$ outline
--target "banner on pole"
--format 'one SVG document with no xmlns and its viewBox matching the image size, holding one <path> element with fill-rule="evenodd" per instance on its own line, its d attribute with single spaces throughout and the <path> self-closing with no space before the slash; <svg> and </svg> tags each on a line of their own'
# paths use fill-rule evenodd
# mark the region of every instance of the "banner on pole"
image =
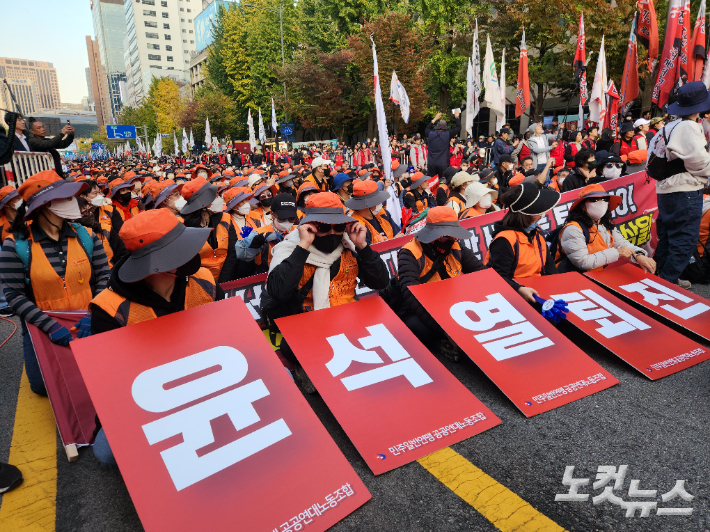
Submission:
<svg viewBox="0 0 710 532">
<path fill-rule="evenodd" d="M 236 517 L 242 530 L 295 530 L 310 523 L 309 529 L 325 531 L 372 497 L 311 409 L 270 348 L 242 302 L 232 299 L 201 306 L 70 343 L 141 521 L 146 531 L 234 530 Z M 234 334 L 234 324 L 239 324 L 239 334 Z"/>
<path fill-rule="evenodd" d="M 450 337 L 489 377 L 527 418 L 542 413 L 616 385 L 619 381 L 576 346 L 544 318 L 491 268 L 437 282 L 409 287 L 412 293 Z"/>
<path fill-rule="evenodd" d="M 650 311 L 667 319 L 706 339 L 710 340 L 710 301 L 654 275 L 649 274 L 636 266 L 627 264 L 622 267 L 595 272 L 586 272 L 588 277 L 642 306 Z M 698 353 L 694 356 L 702 355 Z"/>
<path fill-rule="evenodd" d="M 500 420 L 466 388 L 429 352 L 383 300 L 378 297 L 350 304 L 292 316 L 277 320 L 278 327 L 327 405 L 375 475 L 394 469 L 500 424 Z M 314 319 L 319 325 L 313 328 Z"/>
<path fill-rule="evenodd" d="M 524 279 L 524 284 L 537 290 L 543 298 L 561 299 L 567 302 L 569 310 L 566 320 L 650 379 L 655 380 L 685 369 L 710 358 L 710 351 L 688 338 L 651 318 L 613 295 L 579 273 L 571 272 L 558 275 L 529 278 Z M 669 359 L 681 361 L 677 364 L 667 365 Z"/>
</svg>

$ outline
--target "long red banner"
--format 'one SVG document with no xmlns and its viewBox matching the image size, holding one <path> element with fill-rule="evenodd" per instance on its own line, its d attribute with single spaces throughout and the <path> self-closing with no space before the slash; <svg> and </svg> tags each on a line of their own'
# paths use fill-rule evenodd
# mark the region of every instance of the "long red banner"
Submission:
<svg viewBox="0 0 710 532">
<path fill-rule="evenodd" d="M 567 302 L 569 310 L 567 320 L 651 380 L 655 380 L 685 369 L 710 358 L 710 351 L 688 338 L 651 318 L 608 292 L 579 273 L 571 272 L 558 275 L 526 278 L 524 284 L 536 289 L 544 299 L 561 299 Z M 663 364 L 668 359 L 680 360 L 676 365 Z"/>
<path fill-rule="evenodd" d="M 603 187 L 622 197 L 622 203 L 613 213 L 613 220 L 625 238 L 633 244 L 652 250 L 655 246 L 654 220 L 657 216 L 657 209 L 655 183 L 648 183 L 645 171 L 601 183 Z M 228 297 L 239 297 L 246 303 L 253 318 L 265 327 L 261 314 L 260 303 L 261 294 L 265 287 L 266 273 L 225 283 L 221 285 Z M 472 231 L 472 238 L 463 242 L 481 259 L 485 256 L 492 237 L 493 225 L 504 216 L 504 210 L 461 221 L 462 226 Z M 543 230 L 551 231 L 565 222 L 570 206 L 579 197 L 579 189 L 564 193 L 559 204 L 540 220 L 539 225 Z M 391 277 L 397 274 L 397 256 L 399 249 L 408 243 L 413 236 L 409 235 L 373 245 L 371 249 L 376 250 L 387 266 Z M 361 287 L 356 290 L 356 298 L 361 299 L 371 296 L 373 292 L 368 287 Z"/>
<path fill-rule="evenodd" d="M 422 344 L 381 298 L 375 297 L 361 301 L 277 320 L 277 325 L 329 408 L 376 476 L 499 425 L 501 421 L 447 370 Z"/>
<path fill-rule="evenodd" d="M 618 380 L 582 351 L 546 320 L 491 268 L 478 272 L 462 275 L 434 283 L 410 286 L 410 290 L 429 313 L 453 340 L 486 374 L 521 411 L 528 417 L 553 409 L 617 384 Z"/>
</svg>

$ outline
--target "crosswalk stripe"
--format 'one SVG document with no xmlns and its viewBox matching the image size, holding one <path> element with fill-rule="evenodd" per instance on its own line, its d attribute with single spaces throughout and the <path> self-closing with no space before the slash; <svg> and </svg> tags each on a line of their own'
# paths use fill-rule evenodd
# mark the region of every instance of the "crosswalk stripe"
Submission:
<svg viewBox="0 0 710 532">
<path fill-rule="evenodd" d="M 566 532 L 565 529 L 538 511 L 527 502 L 450 448 L 446 448 L 419 459 L 418 463 L 426 469 L 435 477 L 480 513 L 502 532 Z"/>
<path fill-rule="evenodd" d="M 48 399 L 32 393 L 25 371 L 23 370 L 19 391 L 9 458 L 9 462 L 21 470 L 25 481 L 17 488 L 3 495 L 0 505 L 0 531 L 54 532 L 56 521 L 57 457 L 56 426 L 52 410 Z"/>
</svg>

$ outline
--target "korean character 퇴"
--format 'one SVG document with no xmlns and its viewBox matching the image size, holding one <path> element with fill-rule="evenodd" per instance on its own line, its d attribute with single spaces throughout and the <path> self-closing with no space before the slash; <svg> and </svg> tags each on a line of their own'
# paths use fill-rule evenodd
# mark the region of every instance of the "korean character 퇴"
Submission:
<svg viewBox="0 0 710 532">
<path fill-rule="evenodd" d="M 298 515 L 298 517 L 304 524 L 308 524 L 312 522 L 312 521 L 313 520 L 308 518 L 310 517 L 307 511 L 306 511 Z"/>
<path fill-rule="evenodd" d="M 577 492 L 579 488 L 588 484 L 590 479 L 586 478 L 581 478 L 577 479 L 573 478 L 574 466 L 566 466 L 562 482 L 564 486 L 569 486 L 569 491 L 565 494 L 555 494 L 555 501 L 560 502 L 566 501 L 567 502 L 576 502 L 588 500 L 590 494 L 581 494 Z"/>
<path fill-rule="evenodd" d="M 667 502 L 676 498 L 679 497 L 688 502 L 689 502 L 695 497 L 686 491 L 684 486 L 685 480 L 676 480 L 676 483 L 672 490 L 662 495 L 661 496 L 663 502 Z M 658 508 L 656 514 L 657 515 L 691 516 L 693 512 L 693 508 Z"/>
<path fill-rule="evenodd" d="M 354 495 L 354 491 L 349 483 L 347 483 L 341 487 L 341 488 L 347 497 Z"/>
<path fill-rule="evenodd" d="M 330 494 L 325 497 L 326 501 L 326 504 L 330 506 L 330 508 L 334 508 L 338 505 L 338 501 L 335 498 L 333 494 Z"/>
</svg>

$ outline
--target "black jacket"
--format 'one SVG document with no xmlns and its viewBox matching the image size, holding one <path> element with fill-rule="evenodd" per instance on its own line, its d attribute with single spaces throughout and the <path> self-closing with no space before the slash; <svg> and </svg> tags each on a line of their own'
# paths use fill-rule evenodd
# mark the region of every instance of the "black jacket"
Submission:
<svg viewBox="0 0 710 532">
<path fill-rule="evenodd" d="M 228 252 L 219 277 L 218 283 L 224 283 L 256 274 L 256 265 L 254 261 L 243 261 L 237 258 L 235 247 L 238 240 L 238 236 L 234 224 L 230 224 L 228 231 Z"/>
<path fill-rule="evenodd" d="M 425 131 L 428 141 L 428 167 L 446 167 L 450 166 L 450 139 L 455 137 L 460 133 L 461 127 L 460 116 L 456 120 L 456 125 L 452 127 L 447 131 L 434 130 L 435 125 L 430 122 L 427 126 Z"/>
<path fill-rule="evenodd" d="M 583 175 L 575 168 L 565 179 L 562 185 L 561 192 L 565 192 L 576 189 L 583 188 L 587 184 L 585 175 Z"/>
<path fill-rule="evenodd" d="M 55 170 L 62 178 L 64 175 L 62 170 L 61 159 L 57 149 L 64 149 L 71 145 L 74 140 L 73 134 L 67 134 L 65 139 L 61 132 L 50 139 L 37 137 L 31 133 L 28 134 L 27 141 L 32 151 L 37 152 L 47 152 L 51 154 L 54 161 Z"/>
</svg>

